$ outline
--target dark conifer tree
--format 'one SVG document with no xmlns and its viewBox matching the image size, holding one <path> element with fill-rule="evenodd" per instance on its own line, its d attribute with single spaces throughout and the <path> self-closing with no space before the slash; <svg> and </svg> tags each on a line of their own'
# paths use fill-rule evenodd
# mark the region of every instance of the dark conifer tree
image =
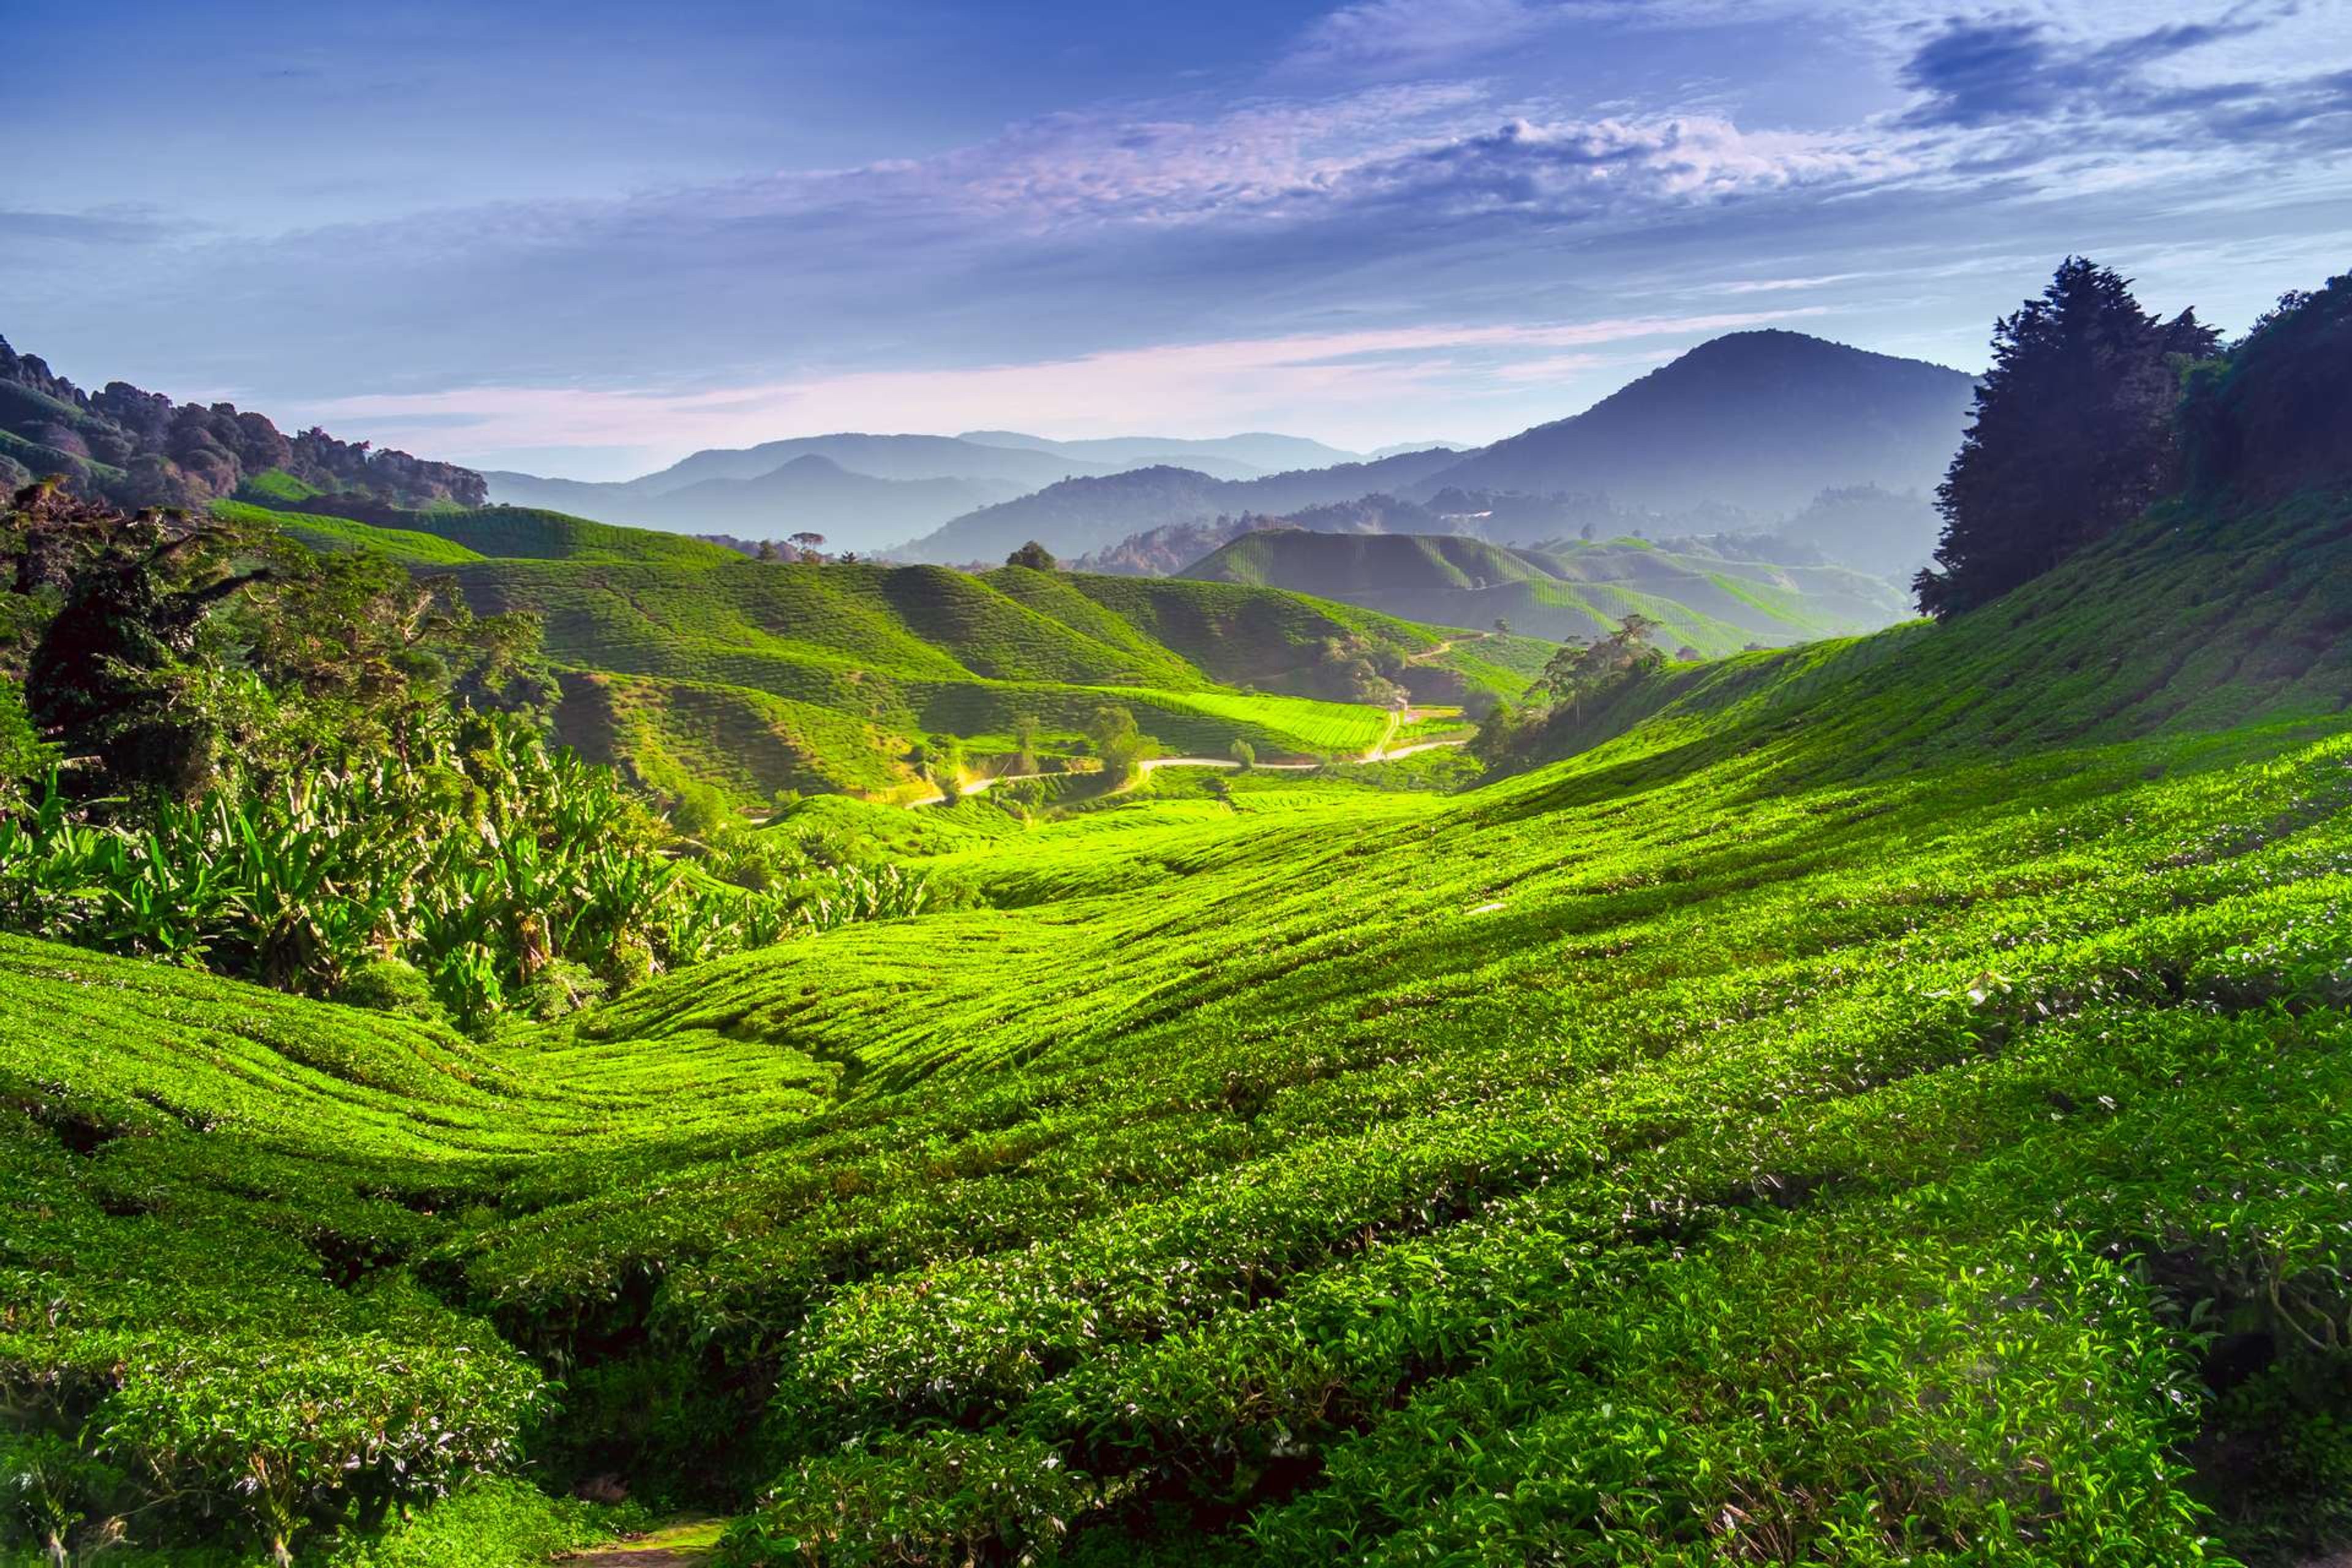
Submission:
<svg viewBox="0 0 2352 1568">
<path fill-rule="evenodd" d="M 2129 280 L 2084 258 L 2068 258 L 2042 295 L 1995 324 L 1992 364 L 1976 394 L 1974 419 L 1937 494 L 1944 524 L 1933 567 L 1918 574 L 1914 584 L 1922 610 L 1940 617 L 1976 607 L 2039 575 L 2145 509 L 2177 480 L 2178 449 L 2172 416 L 2179 385 L 2179 356 L 2199 359 L 2213 353 L 2217 337 L 2188 310 L 2168 322 L 2143 310 L 2130 293 Z"/>
</svg>

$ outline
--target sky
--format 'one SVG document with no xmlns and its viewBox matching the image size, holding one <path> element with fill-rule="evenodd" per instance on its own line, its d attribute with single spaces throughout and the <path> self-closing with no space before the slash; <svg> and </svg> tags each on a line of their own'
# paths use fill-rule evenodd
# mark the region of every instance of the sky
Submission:
<svg viewBox="0 0 2352 1568">
<path fill-rule="evenodd" d="M 2352 268 L 2352 0 L 2031 0 L 2004 9 L 1897 0 L 1158 0 L 608 4 L 10 0 L 11 152 L 0 187 L 0 334 L 86 386 L 116 379 L 472 465 L 595 479 L 626 478 L 699 448 L 835 430 L 1194 436 L 1276 428 L 1359 450 L 1407 440 L 1484 441 L 1572 413 L 1708 336 L 1768 325 L 1975 370 L 1993 321 L 2080 252 L 2136 278 L 2143 302 L 2239 330 L 2279 294 Z"/>
</svg>

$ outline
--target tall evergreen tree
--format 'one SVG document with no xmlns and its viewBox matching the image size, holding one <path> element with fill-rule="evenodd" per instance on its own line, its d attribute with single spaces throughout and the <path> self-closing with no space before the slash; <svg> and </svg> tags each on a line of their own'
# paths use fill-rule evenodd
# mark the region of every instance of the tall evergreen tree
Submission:
<svg viewBox="0 0 2352 1568">
<path fill-rule="evenodd" d="M 1922 610 L 1940 617 L 1976 607 L 2030 580 L 2133 517 L 2175 482 L 2179 462 L 2173 415 L 2179 383 L 2175 355 L 2201 359 L 2214 352 L 2217 335 L 2187 310 L 2168 322 L 2143 310 L 2131 294 L 2129 280 L 2082 257 L 2063 262 L 2042 295 L 1995 324 L 1992 364 L 1977 392 L 1973 422 L 1937 495 L 1945 523 L 1932 568 L 1921 572 L 1913 584 Z"/>
</svg>

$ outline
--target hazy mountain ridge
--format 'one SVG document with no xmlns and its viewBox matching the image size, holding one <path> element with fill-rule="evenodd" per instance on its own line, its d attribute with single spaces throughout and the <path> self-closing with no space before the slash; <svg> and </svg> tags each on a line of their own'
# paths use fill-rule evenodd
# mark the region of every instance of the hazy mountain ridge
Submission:
<svg viewBox="0 0 2352 1568">
<path fill-rule="evenodd" d="M 1336 447 L 1313 439 L 1269 432 L 1248 432 L 1227 437 L 1204 438 L 1125 437 L 1057 440 L 1018 431 L 966 431 L 957 438 L 964 442 L 1050 453 L 1096 465 L 1099 472 L 1159 464 L 1189 467 L 1214 477 L 1237 478 L 1359 462 L 1394 453 L 1364 453 Z"/>
<path fill-rule="evenodd" d="M 1872 483 L 1895 491 L 1932 489 L 1958 445 L 1974 384 L 1968 374 L 1782 331 L 1733 333 L 1706 342 L 1570 418 L 1539 426 L 1473 454 L 1432 478 L 1429 486 L 1541 493 L 1560 490 L 1598 492 L 1619 503 L 1674 511 L 1714 503 L 1767 514 L 1796 512 L 1825 489 Z"/>
<path fill-rule="evenodd" d="M 970 513 L 908 544 L 900 552 L 912 559 L 954 562 L 995 559 L 1033 538 L 1057 554 L 1080 555 L 1149 530 L 1240 511 L 1284 512 L 1308 506 L 1354 500 L 1371 494 L 1406 489 L 1453 459 L 1446 452 L 1419 452 L 1375 461 L 1276 474 L 1247 481 L 1219 481 L 1188 469 L 1161 466 L 1110 476 L 1069 480 L 1025 497 Z"/>
</svg>

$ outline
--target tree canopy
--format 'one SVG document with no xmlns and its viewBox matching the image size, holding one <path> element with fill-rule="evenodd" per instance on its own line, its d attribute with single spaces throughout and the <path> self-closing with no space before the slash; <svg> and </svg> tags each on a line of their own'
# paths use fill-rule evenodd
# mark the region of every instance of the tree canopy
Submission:
<svg viewBox="0 0 2352 1568">
<path fill-rule="evenodd" d="M 2174 484 L 2179 468 L 2174 417 L 2182 365 L 2213 353 L 2217 337 L 2188 310 L 2168 322 L 2139 307 L 2128 279 L 2082 257 L 2064 261 L 2044 292 L 1994 325 L 1991 366 L 1977 391 L 1973 421 L 1937 496 L 1944 525 L 1932 566 L 1920 572 L 1913 584 L 1922 610 L 1939 617 L 1974 608 L 2039 575 L 2137 514 Z"/>
</svg>

